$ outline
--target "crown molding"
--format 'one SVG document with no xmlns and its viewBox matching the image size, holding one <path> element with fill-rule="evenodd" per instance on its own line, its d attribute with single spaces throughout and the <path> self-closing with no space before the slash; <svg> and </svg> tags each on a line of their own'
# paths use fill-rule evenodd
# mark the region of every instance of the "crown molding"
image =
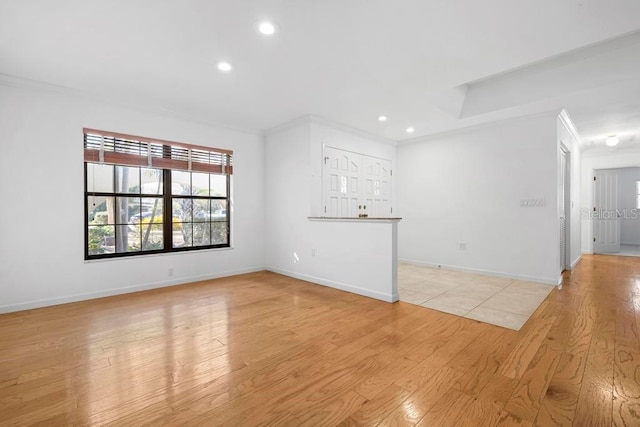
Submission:
<svg viewBox="0 0 640 427">
<path fill-rule="evenodd" d="M 344 124 L 327 118 L 315 115 L 310 115 L 311 122 L 320 125 L 367 139 L 397 147 L 398 141 L 384 137 L 356 128 Z"/>
<path fill-rule="evenodd" d="M 201 125 L 209 126 L 218 128 L 258 136 L 262 134 L 259 130 L 240 127 L 188 115 L 176 111 L 147 104 L 128 100 L 124 100 L 110 95 L 105 95 L 94 92 L 64 86 L 0 73 L 0 86 L 5 86 L 28 90 L 32 90 L 51 93 L 81 100 L 94 102 L 141 112 L 148 113 Z"/>
<path fill-rule="evenodd" d="M 265 130 L 262 134 L 266 137 L 274 135 L 302 125 L 309 125 L 314 124 L 326 127 L 366 139 L 394 146 L 397 146 L 397 141 L 393 140 L 359 129 L 316 115 L 309 114 L 302 116 L 269 129 Z"/>
<path fill-rule="evenodd" d="M 508 123 L 547 117 L 548 119 L 556 118 L 558 114 L 557 109 L 556 109 L 546 111 L 501 118 L 477 123 L 473 123 L 451 129 L 433 133 L 413 138 L 400 140 L 398 146 L 404 146 L 413 144 L 430 142 L 444 137 L 456 135 L 482 129 L 489 128 L 496 125 Z"/>
<path fill-rule="evenodd" d="M 578 147 L 581 147 L 582 141 L 573 122 L 566 109 L 562 109 L 558 117 L 561 122 L 577 143 Z"/>
<path fill-rule="evenodd" d="M 311 115 L 304 115 L 276 126 L 263 130 L 262 135 L 266 137 L 281 133 L 286 131 L 290 129 L 305 125 L 311 125 Z"/>
</svg>

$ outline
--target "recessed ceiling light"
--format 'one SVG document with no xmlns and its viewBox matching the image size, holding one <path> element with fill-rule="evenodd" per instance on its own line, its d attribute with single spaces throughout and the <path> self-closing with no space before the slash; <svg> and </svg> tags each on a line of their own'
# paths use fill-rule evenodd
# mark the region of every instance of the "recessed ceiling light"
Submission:
<svg viewBox="0 0 640 427">
<path fill-rule="evenodd" d="M 233 68 L 230 63 L 224 61 L 220 61 L 219 63 L 218 61 L 217 67 L 220 71 L 225 72 L 230 72 L 232 69 Z"/>
<path fill-rule="evenodd" d="M 416 130 L 412 127 L 408 127 L 406 130 L 407 133 L 412 133 Z"/>
<path fill-rule="evenodd" d="M 606 140 L 606 145 L 610 147 L 616 146 L 619 142 L 619 138 L 615 135 L 610 135 Z"/>
<path fill-rule="evenodd" d="M 259 32 L 264 35 L 273 35 L 276 31 L 275 25 L 272 23 L 268 21 L 264 21 L 259 23 L 258 28 Z"/>
<path fill-rule="evenodd" d="M 387 117 L 383 115 L 382 115 L 378 117 L 378 120 L 381 122 L 383 122 L 387 120 Z"/>
</svg>

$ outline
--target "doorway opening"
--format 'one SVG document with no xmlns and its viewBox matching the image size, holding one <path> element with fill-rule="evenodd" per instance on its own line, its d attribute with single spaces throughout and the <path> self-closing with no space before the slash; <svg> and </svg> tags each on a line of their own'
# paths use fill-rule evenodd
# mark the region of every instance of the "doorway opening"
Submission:
<svg viewBox="0 0 640 427">
<path fill-rule="evenodd" d="M 593 185 L 593 236 L 594 253 L 627 256 L 640 256 L 640 167 L 625 167 L 627 168 L 603 169 L 594 170 Z"/>
</svg>

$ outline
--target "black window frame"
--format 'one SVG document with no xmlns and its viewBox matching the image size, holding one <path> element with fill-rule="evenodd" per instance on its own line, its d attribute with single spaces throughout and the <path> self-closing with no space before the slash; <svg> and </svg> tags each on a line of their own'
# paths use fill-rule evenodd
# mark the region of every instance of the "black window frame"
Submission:
<svg viewBox="0 0 640 427">
<path fill-rule="evenodd" d="M 134 159 L 137 164 L 127 163 L 120 164 L 113 161 L 105 163 L 96 162 L 96 156 L 94 152 L 87 153 L 87 131 L 96 132 L 103 132 L 85 129 L 84 194 L 84 260 L 90 260 L 127 257 L 225 248 L 231 248 L 231 155 L 229 150 L 222 150 L 225 163 L 221 165 L 218 157 L 216 167 L 225 173 L 216 173 L 202 168 L 213 166 L 199 164 L 191 171 L 192 162 L 189 156 L 189 171 L 185 168 L 166 168 L 149 165 L 145 165 Z M 157 249 L 151 249 L 131 251 L 117 251 L 95 254 L 91 254 L 89 228 L 96 225 L 91 223 L 89 201 L 91 197 L 111 197 L 116 201 L 119 197 L 148 198 L 157 198 L 162 200 L 162 247 Z M 206 194 L 172 194 L 172 174 L 174 170 L 188 172 L 192 183 L 194 173 L 224 176 L 226 180 L 225 196 Z M 117 166 L 139 168 L 140 171 L 147 168 L 155 169 L 161 171 L 162 183 L 162 194 L 143 193 L 142 185 L 139 186 L 139 193 L 119 192 L 117 186 Z M 225 224 L 226 230 L 226 242 L 197 245 L 174 247 L 173 240 L 174 226 L 179 223 L 183 227 L 187 224 L 191 225 L 193 234 L 194 224 L 208 224 L 209 228 L 208 238 L 211 243 L 214 235 L 214 227 L 216 223 Z M 180 200 L 205 201 L 209 202 L 208 218 L 201 218 L 195 221 L 191 210 L 191 221 L 184 221 L 174 222 L 173 205 Z M 112 164 L 113 182 L 112 192 L 94 191 L 88 187 L 89 179 L 88 172 L 89 164 Z M 169 158 L 176 143 L 149 139 L 155 144 L 162 143 L 168 143 L 162 147 L 162 160 Z M 211 208 L 214 202 L 221 202 L 225 207 L 224 217 L 213 218 Z M 115 228 L 128 226 L 129 220 L 127 224 L 115 223 L 113 232 L 114 236 L 114 247 L 117 247 L 118 233 Z M 134 138 L 139 141 L 143 138 L 120 134 L 112 134 L 119 138 Z M 198 150 L 219 150 L 206 147 L 183 145 L 187 147 L 193 147 Z M 213 151 L 212 155 L 219 156 L 218 152 Z M 100 160 L 105 156 L 100 152 Z"/>
</svg>

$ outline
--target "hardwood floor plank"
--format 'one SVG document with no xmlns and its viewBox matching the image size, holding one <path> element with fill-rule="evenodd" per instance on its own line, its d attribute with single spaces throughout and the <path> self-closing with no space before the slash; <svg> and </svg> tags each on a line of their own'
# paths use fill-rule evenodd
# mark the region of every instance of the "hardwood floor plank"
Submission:
<svg viewBox="0 0 640 427">
<path fill-rule="evenodd" d="M 541 407 L 535 422 L 540 425 L 571 425 L 576 410 L 589 350 L 591 334 L 595 320 L 595 312 L 590 304 L 581 303 L 576 310 L 567 310 L 567 320 L 573 322 L 565 341 L 564 350 L 561 355 L 558 365 L 543 399 Z"/>
<path fill-rule="evenodd" d="M 542 344 L 531 363 L 523 374 L 513 394 L 505 406 L 505 408 L 508 412 L 533 423 L 535 420 L 539 409 L 560 358 L 559 353 L 553 349 L 551 345 L 546 343 Z"/>
<path fill-rule="evenodd" d="M 382 421 L 382 425 L 414 425 L 420 421 L 424 416 L 452 386 L 462 373 L 446 367 L 436 369 L 427 377 L 422 380 L 419 387 L 400 405 L 388 413 L 384 420 Z M 409 389 L 405 388 L 405 390 L 412 391 Z"/>
<path fill-rule="evenodd" d="M 497 423 L 494 425 L 498 426 L 513 427 L 519 426 L 530 427 L 534 425 L 532 423 L 506 411 L 503 411 L 499 417 Z"/>
<path fill-rule="evenodd" d="M 523 374 L 535 356 L 538 350 L 543 343 L 556 320 L 556 317 L 549 317 L 542 319 L 533 327 L 523 329 L 523 334 L 503 365 L 500 373 L 508 378 L 519 379 Z"/>
<path fill-rule="evenodd" d="M 614 364 L 613 409 L 612 416 L 615 425 L 624 426 L 636 426 L 640 425 L 640 350 L 638 350 L 635 339 L 632 343 L 625 342 L 621 339 L 616 341 L 615 348 Z"/>
<path fill-rule="evenodd" d="M 466 407 L 463 407 L 463 412 L 457 421 L 455 425 L 467 427 L 492 427 L 497 424 L 502 414 L 502 408 L 498 406 L 493 402 L 488 400 L 478 398 L 474 398 Z"/>
<path fill-rule="evenodd" d="M 396 385 L 390 385 L 380 392 L 373 398 L 363 403 L 360 408 L 354 412 L 340 423 L 341 426 L 374 426 L 380 424 L 390 411 L 400 406 L 409 396 L 412 393 Z"/>
<path fill-rule="evenodd" d="M 433 426 L 440 426 L 444 427 L 462 425 L 458 421 L 473 402 L 473 398 L 452 388 L 450 388 L 429 410 L 416 426 L 422 427 Z"/>
</svg>

